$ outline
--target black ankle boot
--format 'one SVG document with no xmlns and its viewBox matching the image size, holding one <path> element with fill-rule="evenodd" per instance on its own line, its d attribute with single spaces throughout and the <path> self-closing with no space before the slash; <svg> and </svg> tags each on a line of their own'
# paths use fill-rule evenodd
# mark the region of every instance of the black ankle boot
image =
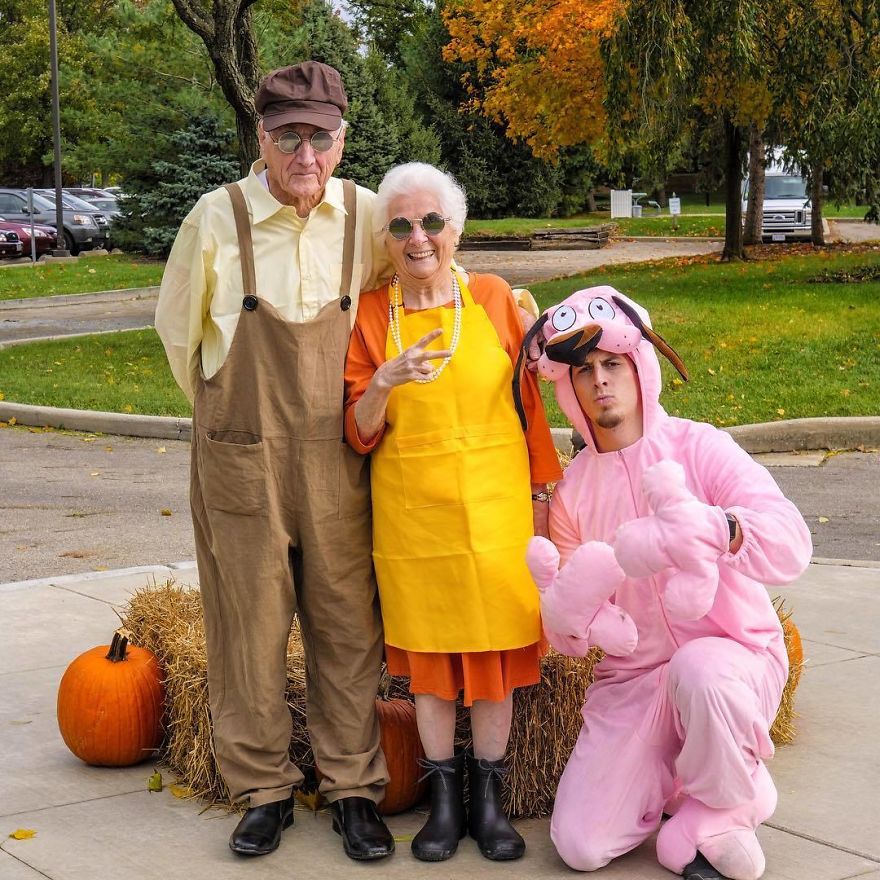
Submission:
<svg viewBox="0 0 880 880">
<path fill-rule="evenodd" d="M 502 780 L 507 771 L 502 761 L 490 761 L 468 757 L 469 786 L 469 818 L 468 829 L 471 837 L 477 841 L 481 853 L 490 860 L 513 860 L 523 856 L 526 843 L 510 823 L 502 808 L 501 791 Z"/>
<path fill-rule="evenodd" d="M 412 841 L 411 847 L 414 857 L 424 861 L 440 861 L 448 859 L 456 852 L 459 841 L 466 833 L 466 820 L 463 799 L 464 755 L 460 754 L 452 758 L 439 761 L 420 760 L 420 764 L 426 771 L 422 779 L 430 777 L 431 789 L 430 812 L 428 820 Z"/>
</svg>

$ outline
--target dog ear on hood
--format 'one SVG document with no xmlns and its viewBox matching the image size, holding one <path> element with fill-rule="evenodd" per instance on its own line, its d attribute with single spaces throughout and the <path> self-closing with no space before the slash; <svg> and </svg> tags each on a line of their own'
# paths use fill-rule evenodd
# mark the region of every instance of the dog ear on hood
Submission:
<svg viewBox="0 0 880 880">
<path fill-rule="evenodd" d="M 528 350 L 532 342 L 542 330 L 548 319 L 548 313 L 544 312 L 531 327 L 524 337 L 514 370 L 513 385 L 514 404 L 524 433 L 529 427 L 522 400 L 522 377 Z M 543 352 L 543 338 L 538 342 Z"/>
</svg>

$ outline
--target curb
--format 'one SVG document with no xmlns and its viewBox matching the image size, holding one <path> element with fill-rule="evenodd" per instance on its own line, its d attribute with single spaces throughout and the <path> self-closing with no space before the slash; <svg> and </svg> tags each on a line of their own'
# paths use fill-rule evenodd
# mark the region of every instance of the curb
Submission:
<svg viewBox="0 0 880 880">
<path fill-rule="evenodd" d="M 126 327 L 109 330 L 94 330 L 85 332 L 16 339 L 0 342 L 0 350 L 20 345 L 35 343 L 61 341 L 99 335 L 107 335 L 148 329 L 152 329 L 153 324 L 148 324 L 141 327 Z"/>
<path fill-rule="evenodd" d="M 93 292 L 89 293 L 13 299 L 0 301 L 0 311 L 6 310 L 30 308 L 45 308 L 68 305 L 86 304 L 100 302 L 117 302 L 133 300 L 154 298 L 158 296 L 160 287 L 135 288 Z"/>
<path fill-rule="evenodd" d="M 880 448 L 880 417 L 821 417 L 734 426 L 725 429 L 745 451 L 751 454 L 829 449 Z M 18 425 L 59 428 L 70 430 L 145 438 L 190 441 L 192 434 L 191 418 L 124 414 L 48 407 L 0 401 L 0 420 L 7 421 L 14 418 Z M 551 428 L 554 444 L 559 451 L 570 453 L 572 431 L 568 428 Z"/>
<path fill-rule="evenodd" d="M 102 581 L 141 576 L 152 576 L 155 580 L 178 576 L 184 576 L 195 571 L 197 577 L 197 565 L 194 559 L 170 563 L 139 566 L 97 572 L 93 571 L 76 574 L 27 580 L 0 584 L 0 592 L 11 592 L 24 589 L 44 587 L 68 588 L 75 585 L 92 584 L 100 584 Z"/>
<path fill-rule="evenodd" d="M 50 587 L 66 589 L 87 584 L 99 585 L 103 581 L 142 576 L 151 576 L 156 580 L 183 577 L 193 574 L 198 578 L 197 562 L 192 559 L 173 563 L 140 566 L 97 572 L 84 572 L 80 574 L 66 575 L 4 583 L 0 583 L 0 593 L 4 593 L 35 588 Z M 810 565 L 834 566 L 880 570 L 880 561 L 840 559 L 815 557 L 810 560 Z"/>
<path fill-rule="evenodd" d="M 57 428 L 78 431 L 145 438 L 189 441 L 191 437 L 191 419 L 145 415 L 132 415 L 97 411 L 56 408 L 0 401 L 0 420 L 8 421 L 13 417 L 19 425 Z"/>
</svg>

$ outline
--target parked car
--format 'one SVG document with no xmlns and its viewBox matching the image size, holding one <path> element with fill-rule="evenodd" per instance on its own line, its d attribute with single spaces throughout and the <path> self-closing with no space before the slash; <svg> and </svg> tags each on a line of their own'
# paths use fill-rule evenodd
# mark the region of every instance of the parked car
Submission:
<svg viewBox="0 0 880 880">
<path fill-rule="evenodd" d="M 63 235 L 65 246 L 71 253 L 76 254 L 83 250 L 105 247 L 109 242 L 106 218 L 101 215 L 101 223 L 94 215 L 101 213 L 94 211 L 84 203 L 79 203 L 81 207 L 68 207 L 63 204 Z M 19 188 L 0 188 L 0 216 L 16 222 L 29 223 L 31 218 L 27 205 L 27 190 Z M 33 196 L 33 221 L 42 225 L 56 227 L 56 213 L 55 202 L 34 191 Z"/>
<path fill-rule="evenodd" d="M 785 241 L 791 239 L 809 239 L 811 235 L 811 205 L 806 180 L 798 173 L 787 170 L 780 164 L 772 160 L 765 170 L 765 188 L 763 204 L 763 216 L 762 237 L 775 241 Z M 743 215 L 747 209 L 748 191 L 748 179 L 743 187 Z"/>
<path fill-rule="evenodd" d="M 114 194 L 98 188 L 77 187 L 64 188 L 63 192 L 70 194 L 88 203 L 106 215 L 111 224 L 114 218 L 121 213 L 117 198 Z"/>
<path fill-rule="evenodd" d="M 35 253 L 38 258 L 43 255 L 49 253 L 57 247 L 57 232 L 52 226 L 34 224 Z M 29 222 L 21 223 L 9 221 L 0 216 L 0 234 L 7 232 L 15 233 L 22 244 L 21 255 L 27 257 L 31 257 L 31 227 Z"/>
<path fill-rule="evenodd" d="M 91 214 L 99 229 L 103 230 L 105 238 L 104 246 L 109 247 L 110 229 L 110 224 L 106 215 L 92 204 L 62 190 L 61 196 L 63 208 L 81 213 L 86 212 Z M 35 191 L 55 205 L 55 189 L 40 189 Z"/>
<path fill-rule="evenodd" d="M 17 234 L 14 230 L 6 230 L 5 224 L 0 223 L 0 258 L 9 257 L 16 257 L 22 255 L 22 243 Z"/>
</svg>

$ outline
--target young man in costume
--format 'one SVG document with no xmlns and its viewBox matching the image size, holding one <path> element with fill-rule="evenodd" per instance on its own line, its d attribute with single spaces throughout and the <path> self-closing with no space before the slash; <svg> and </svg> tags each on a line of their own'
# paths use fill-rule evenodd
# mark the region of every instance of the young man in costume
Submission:
<svg viewBox="0 0 880 880">
<path fill-rule="evenodd" d="M 556 399 L 587 444 L 567 469 L 551 500 L 550 541 L 533 538 L 528 561 L 541 593 L 545 633 L 561 652 L 580 657 L 594 644 L 607 650 L 583 705 L 583 726 L 558 788 L 550 832 L 561 858 L 572 868 L 594 872 L 659 830 L 656 853 L 661 864 L 686 878 L 756 880 L 764 871 L 764 857 L 754 831 L 776 808 L 776 791 L 764 762 L 774 754 L 769 732 L 789 670 L 782 630 L 764 586 L 789 584 L 806 569 L 812 550 L 808 527 L 768 474 L 725 433 L 709 425 L 668 416 L 658 402 L 662 382 L 655 346 L 687 377 L 681 359 L 651 327 L 646 310 L 608 286 L 579 291 L 546 313 L 534 330 L 545 343 L 537 369 L 555 383 Z"/>
</svg>

